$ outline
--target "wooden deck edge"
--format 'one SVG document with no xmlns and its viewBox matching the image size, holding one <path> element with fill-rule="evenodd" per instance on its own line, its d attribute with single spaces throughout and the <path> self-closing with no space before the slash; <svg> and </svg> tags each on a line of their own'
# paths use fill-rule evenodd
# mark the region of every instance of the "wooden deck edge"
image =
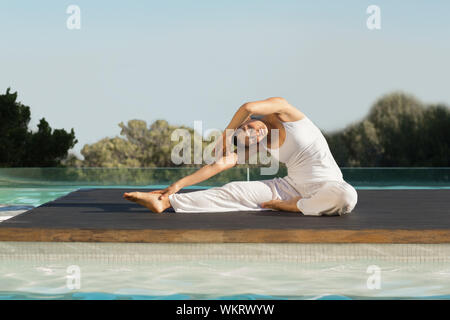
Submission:
<svg viewBox="0 0 450 320">
<path fill-rule="evenodd" d="M 202 229 L 194 230 L 160 230 L 156 229 L 130 230 L 62 229 L 0 228 L 0 241 L 58 242 L 119 242 L 142 243 L 406 243 L 431 244 L 450 243 L 450 229 L 398 230 L 399 229 L 348 230 L 333 229 L 329 230 L 305 229 L 251 229 L 229 230 L 206 230 Z"/>
</svg>

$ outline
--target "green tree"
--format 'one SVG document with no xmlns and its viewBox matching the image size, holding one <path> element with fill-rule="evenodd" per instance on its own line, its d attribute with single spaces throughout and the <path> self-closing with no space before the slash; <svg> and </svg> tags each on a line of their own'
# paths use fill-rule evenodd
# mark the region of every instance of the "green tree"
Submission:
<svg viewBox="0 0 450 320">
<path fill-rule="evenodd" d="M 345 155 L 343 161 L 346 166 L 354 167 L 357 166 L 376 166 L 383 153 L 383 146 L 380 141 L 378 133 L 373 123 L 367 120 L 364 120 L 360 122 L 348 127 L 339 134 L 337 135 L 341 138 L 342 146 L 345 146 Z"/>
<path fill-rule="evenodd" d="M 190 136 L 191 149 L 191 158 L 193 163 L 194 155 L 194 139 L 204 147 L 206 143 L 198 133 L 191 128 L 181 126 L 179 127 L 171 125 L 165 120 L 157 120 L 148 127 L 146 122 L 142 120 L 130 120 L 126 125 L 122 121 L 119 126 L 121 130 L 120 134 L 124 137 L 105 138 L 91 145 L 85 145 L 81 151 L 85 160 L 82 162 L 82 166 L 93 167 L 171 167 L 175 166 L 171 159 L 171 152 L 174 146 L 180 142 L 176 141 L 171 141 L 172 132 L 177 129 L 186 129 Z"/>
<path fill-rule="evenodd" d="M 84 166 L 95 167 L 119 168 L 126 167 L 140 167 L 141 165 L 138 159 L 135 157 L 137 152 L 137 146 L 127 140 L 117 137 L 112 138 L 105 138 L 91 145 L 85 145 L 81 152 L 85 158 L 84 162 Z"/>
<path fill-rule="evenodd" d="M 416 141 L 412 142 L 416 147 L 416 152 L 418 152 L 418 157 L 423 160 L 425 166 L 432 166 L 445 167 L 450 166 L 450 109 L 444 105 L 431 105 L 424 111 L 423 118 L 423 125 L 421 130 L 420 130 Z"/>
<path fill-rule="evenodd" d="M 373 125 L 376 131 L 381 145 L 383 146 L 382 157 L 378 158 L 378 166 L 409 166 L 420 165 L 421 160 L 416 143 L 424 124 L 423 119 L 423 114 L 425 110 L 425 106 L 419 101 L 415 97 L 401 93 L 394 93 L 385 96 L 378 100 L 372 108 L 367 118 Z"/>
<path fill-rule="evenodd" d="M 351 125 L 343 130 L 332 133 L 326 136 L 336 160 L 340 166 L 365 166 L 370 167 L 377 166 L 381 167 L 402 166 L 450 166 L 450 111 L 446 105 L 426 106 L 414 97 L 400 92 L 394 92 L 383 97 L 376 101 L 366 118 L 359 122 Z"/>
<path fill-rule="evenodd" d="M 39 123 L 37 132 L 33 132 L 27 128 L 31 117 L 30 108 L 17 101 L 17 92 L 11 94 L 9 87 L 5 94 L 0 96 L 0 165 L 11 167 L 42 167 L 59 166 L 62 160 L 66 158 L 69 151 L 77 142 L 73 128 L 69 134 L 63 129 L 52 130 L 45 118 L 42 118 Z"/>
<path fill-rule="evenodd" d="M 10 93 L 10 89 L 8 88 L 5 95 L 0 95 L 0 164 L 4 166 L 11 166 L 14 164 L 21 164 L 23 160 L 26 149 L 26 143 L 28 135 L 28 124 L 30 120 L 30 112 L 29 107 L 16 102 L 17 97 L 17 93 Z"/>
</svg>

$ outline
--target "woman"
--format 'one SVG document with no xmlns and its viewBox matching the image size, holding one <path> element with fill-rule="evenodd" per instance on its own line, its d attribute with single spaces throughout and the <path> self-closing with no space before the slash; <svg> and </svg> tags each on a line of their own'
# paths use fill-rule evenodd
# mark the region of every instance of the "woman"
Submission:
<svg viewBox="0 0 450 320">
<path fill-rule="evenodd" d="M 248 151 L 256 143 L 260 143 L 278 160 L 286 164 L 288 172 L 287 177 L 261 181 L 231 182 L 223 186 L 189 193 L 177 193 L 181 188 L 199 183 L 217 174 L 234 166 L 238 160 L 238 155 L 234 152 L 228 152 L 225 147 L 218 147 L 225 150 L 218 160 L 181 179 L 165 189 L 151 192 L 133 192 L 124 194 L 124 198 L 142 205 L 154 212 L 161 212 L 171 207 L 177 212 L 218 212 L 233 211 L 274 210 L 300 212 L 306 215 L 342 215 L 352 211 L 357 201 L 356 189 L 343 180 L 342 174 L 331 153 L 328 144 L 320 131 L 309 118 L 282 98 L 270 98 L 265 100 L 246 103 L 240 107 L 233 117 L 227 128 L 239 132 L 234 135 L 239 144 L 244 145 Z M 231 136 L 224 133 L 223 140 L 219 139 L 223 146 L 229 146 Z M 261 115 L 260 119 L 252 119 L 251 115 Z M 247 151 L 246 158 L 250 157 Z"/>
</svg>

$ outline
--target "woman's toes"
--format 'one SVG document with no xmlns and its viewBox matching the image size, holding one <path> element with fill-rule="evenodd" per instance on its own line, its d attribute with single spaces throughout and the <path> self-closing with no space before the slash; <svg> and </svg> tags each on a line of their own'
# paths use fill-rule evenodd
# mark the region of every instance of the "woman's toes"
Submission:
<svg viewBox="0 0 450 320">
<path fill-rule="evenodd" d="M 130 192 L 132 193 L 124 193 L 124 198 L 127 200 L 132 201 L 136 201 L 138 198 L 136 193 L 134 192 Z"/>
<path fill-rule="evenodd" d="M 272 201 L 268 201 L 261 204 L 262 209 L 263 208 L 271 208 L 272 204 Z"/>
</svg>

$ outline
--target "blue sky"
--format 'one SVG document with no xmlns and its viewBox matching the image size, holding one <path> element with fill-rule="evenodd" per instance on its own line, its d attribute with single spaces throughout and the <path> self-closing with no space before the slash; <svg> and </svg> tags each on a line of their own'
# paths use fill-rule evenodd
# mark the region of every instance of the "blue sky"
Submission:
<svg viewBox="0 0 450 320">
<path fill-rule="evenodd" d="M 427 102 L 450 102 L 449 78 L 450 72 L 450 1 L 367 1 L 357 0 L 335 1 L 205 1 L 127 1 L 43 0 L 39 1 L 1 0 L 0 5 L 0 27 L 1 45 L 0 92 L 9 87 L 19 92 L 19 100 L 31 107 L 33 127 L 44 116 L 54 128 L 74 128 L 79 142 L 74 151 L 79 151 L 85 143 L 92 143 L 102 138 L 119 134 L 118 122 L 141 118 L 149 123 L 157 119 L 165 119 L 174 124 L 193 126 L 194 120 L 203 120 L 203 128 L 224 128 L 241 103 L 273 96 L 283 96 L 304 112 L 324 130 L 339 129 L 363 117 L 377 97 L 394 90 L 404 90 Z M 373 3 L 381 8 L 381 30 L 371 31 L 366 28 L 366 8 Z M 66 25 L 66 9 L 72 3 L 81 8 L 81 30 L 67 30 Z"/>
</svg>

